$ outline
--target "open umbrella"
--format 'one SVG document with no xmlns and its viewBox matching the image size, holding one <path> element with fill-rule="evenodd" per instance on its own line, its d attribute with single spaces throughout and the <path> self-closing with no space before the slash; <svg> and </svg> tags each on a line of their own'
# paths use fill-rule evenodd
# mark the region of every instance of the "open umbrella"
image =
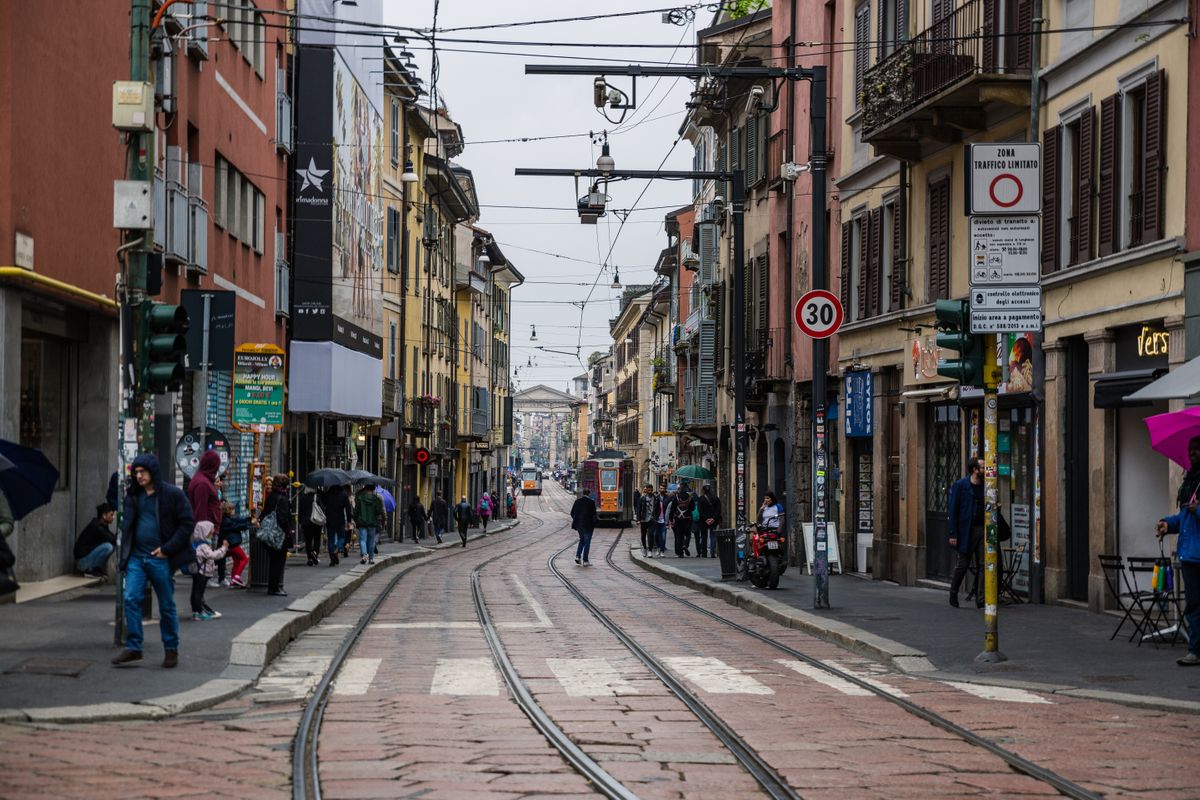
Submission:
<svg viewBox="0 0 1200 800">
<path fill-rule="evenodd" d="M 1176 412 L 1169 412 L 1148 417 L 1144 420 L 1150 436 L 1150 442 L 1153 449 L 1186 469 L 1191 467 L 1188 451 L 1188 444 L 1194 438 L 1200 436 L 1200 407 L 1192 406 Z"/>
<path fill-rule="evenodd" d="M 375 474 L 365 470 L 354 469 L 346 471 L 351 479 L 353 484 L 361 484 L 369 482 L 376 485 L 395 486 L 395 481 Z"/>
<path fill-rule="evenodd" d="M 304 485 L 317 490 L 324 490 L 336 486 L 347 485 L 353 482 L 350 475 L 345 471 L 333 468 L 322 468 L 309 473 L 304 480 Z"/>
<path fill-rule="evenodd" d="M 40 450 L 23 446 L 6 440 L 0 440 L 0 489 L 6 496 L 15 520 L 20 520 L 34 510 L 49 503 L 59 479 L 59 473 Z"/>
<path fill-rule="evenodd" d="M 714 474 L 708 469 L 698 465 L 685 465 L 678 469 L 675 474 L 677 477 L 701 480 L 713 480 Z"/>
</svg>

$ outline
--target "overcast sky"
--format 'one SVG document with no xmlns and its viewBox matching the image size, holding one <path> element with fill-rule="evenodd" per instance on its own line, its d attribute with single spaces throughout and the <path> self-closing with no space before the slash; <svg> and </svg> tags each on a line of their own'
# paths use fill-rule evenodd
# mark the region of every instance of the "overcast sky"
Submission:
<svg viewBox="0 0 1200 800">
<path fill-rule="evenodd" d="M 692 63 L 695 27 L 707 27 L 713 12 L 700 10 L 694 23 L 683 26 L 664 24 L 659 13 L 596 20 L 451 32 L 444 29 L 662 8 L 667 3 L 624 0 L 536 2 L 528 0 L 440 0 L 438 14 L 440 73 L 437 86 L 454 119 L 462 126 L 468 147 L 456 161 L 473 171 L 481 206 L 480 226 L 492 232 L 507 256 L 527 280 L 513 295 L 512 362 L 521 389 L 541 383 L 563 390 L 583 369 L 574 355 L 579 344 L 581 359 L 609 345 L 608 322 L 618 309 L 611 268 L 600 276 L 602 262 L 619 268 L 622 285 L 652 282 L 655 256 L 666 246 L 663 214 L 691 202 L 689 182 L 617 182 L 609 188 L 609 208 L 634 209 L 619 236 L 620 219 L 611 213 L 594 226 L 581 224 L 574 207 L 577 196 L 573 178 L 516 178 L 515 167 L 591 168 L 601 150 L 587 134 L 609 130 L 611 153 L 620 169 L 690 169 L 693 148 L 682 139 L 668 155 L 682 121 L 692 83 L 684 79 L 638 79 L 637 106 L 620 125 L 606 120 L 593 105 L 591 76 L 525 76 L 525 63 L 557 64 L 663 62 Z M 433 24 L 433 0 L 385 0 L 385 23 L 426 28 Z M 411 47 L 427 86 L 431 79 L 429 51 L 413 38 Z M 490 140 L 577 133 L 574 137 L 528 142 L 485 143 Z M 519 46 L 445 41 L 450 38 L 503 40 L 540 43 Z M 621 43 L 669 44 L 662 48 L 620 48 Z M 547 43 L 585 42 L 595 47 L 551 47 Z M 614 77 L 609 81 L 629 92 L 629 79 Z M 565 351 L 570 355 L 540 351 L 536 346 Z M 530 325 L 536 325 L 537 342 L 530 342 Z M 501 206 L 537 206 L 541 209 L 506 208 Z M 588 297 L 584 310 L 573 304 Z"/>
</svg>

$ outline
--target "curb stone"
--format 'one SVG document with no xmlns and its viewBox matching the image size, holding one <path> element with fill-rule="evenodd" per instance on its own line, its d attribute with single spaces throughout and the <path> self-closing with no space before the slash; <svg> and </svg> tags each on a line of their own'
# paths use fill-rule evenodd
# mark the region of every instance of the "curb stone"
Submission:
<svg viewBox="0 0 1200 800">
<path fill-rule="evenodd" d="M 425 558 L 437 550 L 462 546 L 456 535 L 454 544 L 447 542 L 420 550 L 380 556 L 373 565 L 357 565 L 323 586 L 291 601 L 285 609 L 266 615 L 230 640 L 230 660 L 222 674 L 190 690 L 135 702 L 115 702 L 84 705 L 35 708 L 0 708 L 0 722 L 67 723 L 154 720 L 207 708 L 232 698 L 251 687 L 268 664 L 295 638 L 324 619 L 371 576 L 381 570 L 407 562 Z M 518 526 L 518 520 L 500 527 L 493 527 L 490 533 L 500 533 Z M 468 536 L 468 542 L 488 536 L 480 531 Z"/>
<path fill-rule="evenodd" d="M 1127 706 L 1176 712 L 1200 714 L 1200 701 L 1179 700 L 1151 695 L 1142 695 L 1007 678 L 947 672 L 937 669 L 924 652 L 839 621 L 825 619 L 747 590 L 701 578 L 689 572 L 641 556 L 640 549 L 631 547 L 630 556 L 641 568 L 675 583 L 698 591 L 781 625 L 802 631 L 891 665 L 902 672 L 925 678 L 1020 689 L 1075 698 L 1097 700 Z"/>
</svg>

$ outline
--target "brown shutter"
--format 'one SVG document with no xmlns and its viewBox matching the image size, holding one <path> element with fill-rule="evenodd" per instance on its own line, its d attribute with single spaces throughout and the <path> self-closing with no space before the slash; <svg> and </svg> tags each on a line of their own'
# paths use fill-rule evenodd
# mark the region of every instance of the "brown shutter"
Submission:
<svg viewBox="0 0 1200 800">
<path fill-rule="evenodd" d="M 954 0 L 933 0 L 932 7 L 932 20 L 935 24 L 940 21 L 954 11 Z"/>
<path fill-rule="evenodd" d="M 759 330 L 765 332 L 769 326 L 769 293 L 770 277 L 769 254 L 764 254 L 758 257 L 759 265 L 758 281 L 756 289 L 756 323 Z"/>
<path fill-rule="evenodd" d="M 1042 221 L 1041 264 L 1043 273 L 1051 273 L 1057 270 L 1059 265 L 1058 228 L 1058 200 L 1060 188 L 1058 171 L 1060 126 L 1056 126 L 1046 130 L 1043 137 L 1042 168 Z"/>
<path fill-rule="evenodd" d="M 1118 249 L 1118 191 L 1119 168 L 1118 154 L 1119 150 L 1119 96 L 1115 94 L 1101 100 L 1100 106 L 1099 145 L 1098 252 L 1100 258 L 1110 255 Z"/>
<path fill-rule="evenodd" d="M 868 278 L 868 315 L 872 317 L 879 316 L 881 309 L 881 287 L 883 276 L 882 241 L 883 233 L 882 222 L 883 208 L 876 208 L 870 212 L 870 270 Z"/>
<path fill-rule="evenodd" d="M 855 22 L 855 45 L 854 62 L 855 92 L 856 96 L 855 106 L 859 105 L 858 96 L 863 92 L 863 78 L 869 64 L 870 14 L 870 8 L 869 3 L 865 3 L 856 11 Z"/>
<path fill-rule="evenodd" d="M 895 0 L 896 5 L 895 14 L 895 39 L 898 48 L 902 42 L 908 41 L 908 20 L 907 13 L 909 0 Z"/>
<path fill-rule="evenodd" d="M 1027 70 L 1032 67 L 1032 37 L 1030 33 L 1033 28 L 1033 0 L 1017 0 L 1016 13 L 1016 30 L 1022 34 L 1017 37 L 1016 52 L 1016 69 Z"/>
<path fill-rule="evenodd" d="M 1075 213 L 1077 242 L 1075 257 L 1075 263 L 1085 262 L 1093 258 L 1092 242 L 1093 232 L 1093 175 L 1095 167 L 1094 120 L 1094 111 L 1090 106 L 1080 118 L 1077 151 L 1079 190 L 1079 203 Z"/>
<path fill-rule="evenodd" d="M 996 55 L 999 38 L 996 24 L 998 0 L 984 0 L 983 5 L 983 72 L 988 73 L 995 73 L 998 68 Z"/>
<path fill-rule="evenodd" d="M 878 0 L 877 26 L 876 43 L 877 57 L 877 62 L 882 61 L 885 56 L 885 49 L 887 41 L 890 37 L 890 31 L 885 30 L 886 14 L 882 5 L 889 0 Z"/>
<path fill-rule="evenodd" d="M 1149 77 L 1145 85 L 1145 120 L 1143 166 L 1144 183 L 1143 204 L 1143 226 L 1142 241 L 1148 243 L 1163 237 L 1162 210 L 1163 175 L 1165 164 L 1165 120 L 1164 116 L 1165 96 L 1165 74 L 1162 69 Z"/>
<path fill-rule="evenodd" d="M 870 270 L 870 214 L 865 214 L 859 218 L 857 291 L 857 314 L 856 319 L 865 319 L 868 315 L 868 274 Z"/>
<path fill-rule="evenodd" d="M 849 310 L 851 278 L 851 252 L 852 222 L 842 223 L 841 248 L 841 272 L 839 289 L 841 302 L 844 312 L 848 314 Z"/>
<path fill-rule="evenodd" d="M 890 309 L 894 311 L 899 309 L 903 306 L 904 290 L 907 274 L 907 266 L 904 262 L 901 246 L 902 238 L 901 230 L 904 223 L 902 203 L 898 200 L 893 205 L 894 213 L 890 244 L 892 255 L 892 273 L 890 291 Z"/>
<path fill-rule="evenodd" d="M 949 264 L 949 178 L 944 178 L 931 185 L 929 193 L 928 224 L 928 235 L 929 301 L 950 297 Z"/>
</svg>

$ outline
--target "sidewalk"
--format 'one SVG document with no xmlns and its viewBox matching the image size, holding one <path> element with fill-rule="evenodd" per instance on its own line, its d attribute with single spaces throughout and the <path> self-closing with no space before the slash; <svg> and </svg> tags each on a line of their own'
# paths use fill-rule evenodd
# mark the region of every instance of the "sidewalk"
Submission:
<svg viewBox="0 0 1200 800">
<path fill-rule="evenodd" d="M 439 546 L 427 547 L 409 543 L 383 543 L 375 565 L 359 566 L 357 553 L 331 568 L 325 555 L 319 567 L 307 567 L 304 554 L 289 554 L 283 582 L 289 597 L 270 596 L 263 592 L 209 587 L 205 602 L 224 616 L 208 622 L 192 622 L 189 601 L 190 581 L 176 577 L 175 598 L 180 617 L 180 663 L 173 671 L 160 668 L 163 652 L 157 618 L 144 626 L 144 661 L 138 666 L 117 669 L 108 662 L 118 650 L 112 645 L 115 593 L 113 583 L 84 588 L 24 603 L 0 607 L 0 719 L 56 721 L 158 717 L 215 704 L 244 690 L 291 639 L 323 618 L 371 574 L 399 563 L 425 557 L 438 549 L 462 546 L 456 533 Z M 489 536 L 513 527 L 515 520 L 489 526 Z M 479 529 L 472 529 L 471 540 L 483 538 Z"/>
<path fill-rule="evenodd" d="M 722 582 L 717 559 L 675 558 L 644 559 L 638 547 L 630 551 L 639 566 L 792 627 L 809 631 L 913 672 L 946 673 L 966 680 L 1036 688 L 1135 704 L 1178 707 L 1183 700 L 1200 712 L 1200 668 L 1177 667 L 1174 660 L 1187 651 L 1182 638 L 1175 646 L 1128 642 L 1132 627 L 1128 622 L 1115 640 L 1108 640 L 1120 618 L 1057 605 L 1002 605 L 999 610 L 999 649 L 1009 660 L 999 664 L 980 664 L 974 660 L 984 646 L 984 613 L 967 600 L 957 609 L 949 606 L 948 591 L 902 586 L 851 575 L 832 575 L 829 579 L 830 610 L 813 610 L 813 578 L 789 567 L 776 591 L 755 589 L 750 583 Z"/>
</svg>

